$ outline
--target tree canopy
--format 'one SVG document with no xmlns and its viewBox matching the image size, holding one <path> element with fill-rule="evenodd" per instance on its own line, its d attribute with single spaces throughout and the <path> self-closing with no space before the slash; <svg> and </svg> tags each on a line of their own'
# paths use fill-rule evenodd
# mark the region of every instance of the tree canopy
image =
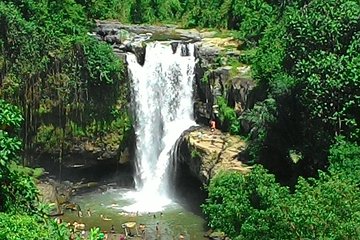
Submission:
<svg viewBox="0 0 360 240">
<path fill-rule="evenodd" d="M 246 58 L 252 66 L 253 76 L 261 90 L 266 93 L 266 97 L 256 103 L 254 107 L 241 116 L 241 120 L 250 122 L 252 126 L 249 135 L 249 148 L 251 159 L 267 168 L 271 174 L 258 165 L 247 177 L 237 173 L 227 172 L 218 175 L 209 186 L 209 198 L 203 207 L 211 227 L 225 231 L 233 239 L 357 239 L 360 235 L 358 223 L 359 205 L 358 185 L 359 181 L 359 129 L 360 118 L 359 111 L 360 87 L 359 83 L 360 69 L 359 61 L 360 3 L 352 0 L 330 1 L 311 0 L 311 1 L 256 2 L 262 6 L 269 4 L 274 12 L 272 20 L 268 20 L 252 41 L 256 53 Z"/>
<path fill-rule="evenodd" d="M 23 233 L 30 239 L 66 239 L 67 232 L 47 219 L 37 200 L 37 191 L 32 178 L 11 166 L 18 163 L 28 164 L 26 155 L 35 148 L 47 148 L 61 153 L 69 139 L 101 137 L 105 130 L 120 130 L 122 142 L 131 124 L 126 110 L 128 90 L 124 77 L 124 64 L 113 53 L 109 46 L 99 42 L 87 34 L 96 19 L 116 19 L 122 22 L 139 23 L 173 23 L 186 27 L 206 27 L 235 30 L 234 36 L 244 42 L 242 60 L 247 64 L 251 64 L 252 76 L 263 95 L 253 107 L 238 117 L 234 110 L 227 105 L 224 99 L 219 98 L 220 119 L 224 129 L 234 134 L 242 134 L 240 122 L 245 121 L 251 125 L 248 135 L 250 160 L 258 164 L 247 177 L 233 172 L 223 172 L 212 180 L 208 189 L 209 196 L 203 208 L 211 227 L 224 231 L 234 239 L 358 239 L 360 235 L 359 223 L 360 209 L 358 192 L 360 175 L 360 7 L 358 0 L 191 0 L 100 0 L 96 1 L 76 0 L 1 0 L 0 5 L 0 220 L 0 239 L 24 239 Z M 12 236 L 8 231 L 22 227 L 23 231 Z"/>
</svg>

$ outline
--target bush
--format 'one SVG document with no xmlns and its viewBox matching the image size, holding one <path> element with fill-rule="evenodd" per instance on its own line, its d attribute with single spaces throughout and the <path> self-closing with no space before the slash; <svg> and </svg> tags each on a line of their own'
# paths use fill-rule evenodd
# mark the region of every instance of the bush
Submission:
<svg viewBox="0 0 360 240">
<path fill-rule="evenodd" d="M 221 122 L 223 129 L 223 130 L 228 131 L 232 134 L 239 134 L 240 132 L 241 127 L 240 126 L 240 122 L 236 113 L 234 109 L 228 106 L 225 99 L 222 97 L 218 97 L 217 99 L 217 103 L 219 107 L 219 118 Z"/>
<path fill-rule="evenodd" d="M 235 172 L 223 172 L 210 181 L 209 194 L 203 209 L 209 220 L 210 227 L 221 230 L 228 234 L 231 238 L 242 239 L 358 239 L 360 235 L 360 198 L 356 184 L 342 178 L 336 173 L 329 174 L 321 173 L 318 180 L 300 178 L 294 193 L 276 183 L 274 175 L 268 173 L 262 167 L 256 166 L 248 176 Z"/>
<path fill-rule="evenodd" d="M 55 222 L 51 220 L 48 222 L 40 221 L 35 217 L 30 216 L 26 215 L 17 215 L 2 213 L 0 213 L 0 239 L 5 240 L 17 240 L 21 239 L 26 240 L 67 240 L 69 236 L 69 232 L 64 224 L 59 225 Z"/>
</svg>

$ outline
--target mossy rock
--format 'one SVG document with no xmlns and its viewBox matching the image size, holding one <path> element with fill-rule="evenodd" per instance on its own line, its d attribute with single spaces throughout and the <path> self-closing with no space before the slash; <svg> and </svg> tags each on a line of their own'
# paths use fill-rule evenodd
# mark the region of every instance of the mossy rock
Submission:
<svg viewBox="0 0 360 240">
<path fill-rule="evenodd" d="M 216 240 L 220 240 L 225 239 L 225 235 L 226 236 L 224 232 L 220 232 L 216 231 L 214 232 L 209 235 L 209 239 Z"/>
</svg>

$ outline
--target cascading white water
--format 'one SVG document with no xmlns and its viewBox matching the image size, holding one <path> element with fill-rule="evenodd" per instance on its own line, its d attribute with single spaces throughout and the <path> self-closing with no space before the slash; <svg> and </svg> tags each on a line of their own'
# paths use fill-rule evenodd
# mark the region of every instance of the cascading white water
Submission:
<svg viewBox="0 0 360 240">
<path fill-rule="evenodd" d="M 169 177 L 165 174 L 169 163 L 171 149 L 183 131 L 195 124 L 193 117 L 193 103 L 192 99 L 194 71 L 195 65 L 194 48 L 193 44 L 180 44 L 174 54 L 170 43 L 153 42 L 146 45 L 146 52 L 145 61 L 143 66 L 139 65 L 135 56 L 131 54 L 127 56 L 129 75 L 132 81 L 132 98 L 135 115 L 136 151 L 137 174 L 135 179 L 137 191 L 131 197 L 135 198 L 136 203 L 125 208 L 126 211 L 133 211 L 148 212 L 161 211 L 163 207 L 171 201 L 168 199 Z M 185 57 L 182 52 L 188 53 Z"/>
</svg>

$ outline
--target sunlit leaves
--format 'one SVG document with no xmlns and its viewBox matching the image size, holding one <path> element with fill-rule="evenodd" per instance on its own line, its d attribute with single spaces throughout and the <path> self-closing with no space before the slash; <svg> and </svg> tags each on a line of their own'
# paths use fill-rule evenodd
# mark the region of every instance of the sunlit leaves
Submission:
<svg viewBox="0 0 360 240">
<path fill-rule="evenodd" d="M 0 213 L 0 239 L 5 240 L 16 240 L 20 239 L 33 240 L 46 239 L 61 240 L 69 239 L 69 233 L 64 223 L 60 225 L 53 220 L 44 221 L 39 221 L 36 217 L 25 215 Z"/>
<path fill-rule="evenodd" d="M 263 125 L 264 133 L 273 132 L 273 138 L 284 138 L 291 134 L 297 134 L 291 137 L 296 140 L 287 146 L 270 146 L 276 150 L 283 149 L 285 153 L 292 148 L 302 149 L 304 164 L 310 168 L 317 168 L 326 165 L 326 157 L 328 149 L 334 136 L 341 134 L 355 141 L 359 140 L 360 104 L 360 60 L 359 56 L 360 46 L 360 2 L 351 0 L 329 1 L 312 0 L 307 3 L 294 4 L 286 3 L 282 17 L 278 21 L 267 27 L 264 37 L 260 40 L 255 56 L 252 60 L 254 77 L 262 88 L 266 89 L 267 98 L 275 98 L 278 105 L 278 111 L 287 114 L 283 115 L 279 114 L 278 122 L 286 122 L 281 126 L 275 125 L 270 128 Z M 260 135 L 252 141 L 259 148 L 272 150 L 260 140 L 264 135 Z M 283 136 L 279 132 L 289 133 Z M 314 153 L 324 152 L 318 156 Z M 279 131 L 279 127 L 286 128 Z M 295 119 L 289 118 L 296 115 Z"/>
<path fill-rule="evenodd" d="M 358 132 L 360 99 L 359 92 L 359 25 L 359 7 L 357 1 L 241 1 L 233 1 L 234 5 L 230 6 L 229 1 L 209 1 L 184 1 L 185 21 L 187 26 L 231 27 L 242 30 L 238 36 L 255 42 L 264 35 L 260 42 L 253 61 L 254 78 L 268 91 L 265 102 L 255 104 L 252 110 L 243 115 L 243 119 L 253 124 L 251 135 L 255 138 L 264 140 L 267 136 L 269 128 L 281 118 L 291 121 L 290 117 L 296 113 L 299 118 L 293 121 L 299 122 L 302 127 L 293 138 L 302 138 L 293 142 L 299 144 L 292 147 L 301 153 L 308 148 L 320 152 L 327 151 L 327 145 L 320 142 L 325 138 L 328 145 L 334 134 L 344 134 L 354 140 Z M 234 238 L 240 233 L 239 239 L 356 239 L 359 235 L 359 209 L 357 188 L 348 180 L 340 178 L 335 172 L 341 169 L 331 170 L 333 176 L 321 175 L 318 181 L 301 179 L 294 194 L 274 183 L 274 178 L 256 170 L 247 177 L 230 173 L 215 178 L 209 188 L 209 199 L 203 208 L 209 217 L 211 226 L 225 231 Z M 331 149 L 331 159 L 332 169 L 340 165 L 350 165 L 349 172 L 340 176 L 350 175 L 351 169 L 356 170 L 358 145 L 351 143 Z M 235 115 L 224 107 L 220 120 L 235 119 Z M 281 18 L 275 6 L 281 7 L 284 12 L 285 20 Z M 153 21 L 153 15 L 146 15 L 141 21 Z M 288 96 L 293 102 L 280 102 L 283 96 Z M 304 159 L 317 152 L 305 152 Z M 256 146 L 262 147 L 262 141 L 254 142 Z M 292 111 L 285 111 L 280 107 L 289 108 Z M 302 108 L 290 108 L 301 104 Z M 314 161 L 324 161 L 315 157 Z M 284 146 L 285 153 L 290 151 Z M 290 8 L 292 3 L 297 7 Z M 286 128 L 286 125 L 276 126 Z"/>
<path fill-rule="evenodd" d="M 339 136 L 336 140 L 336 142 L 330 149 L 329 160 L 331 164 L 330 169 L 333 172 L 338 173 L 345 179 L 353 181 L 357 184 L 360 184 L 360 147 L 358 144 L 347 141 L 345 139 L 343 136 Z"/>
<path fill-rule="evenodd" d="M 114 55 L 110 46 L 99 41 L 88 35 L 89 22 L 86 18 L 83 6 L 73 0 L 59 1 L 48 0 L 36 1 L 30 0 L 12 1 L 8 0 L 0 2 L 0 49 L 1 53 L 0 64 L 2 89 L 1 90 L 2 97 L 15 103 L 21 103 L 25 118 L 25 133 L 32 132 L 40 126 L 36 125 L 45 118 L 57 127 L 63 128 L 68 122 L 66 118 L 73 117 L 72 121 L 82 122 L 78 124 L 83 126 L 100 118 L 103 120 L 111 115 L 110 110 L 115 107 L 116 101 L 121 97 L 123 102 L 126 96 L 119 96 L 120 92 L 125 95 L 127 88 L 121 89 L 124 66 L 119 58 Z M 27 134 L 25 145 L 27 146 L 36 141 L 34 134 Z"/>
<path fill-rule="evenodd" d="M 230 237 L 234 237 L 244 230 L 252 228 L 248 222 L 263 216 L 268 207 L 277 204 L 279 200 L 286 196 L 287 188 L 282 188 L 276 183 L 272 175 L 267 174 L 263 168 L 256 167 L 249 176 L 245 176 L 236 172 L 224 172 L 218 175 L 212 180 L 208 189 L 209 191 L 209 196 L 207 201 L 203 206 L 204 211 L 209 218 L 209 223 L 212 228 L 219 229 L 226 232 Z M 259 228 L 255 227 L 257 230 L 261 230 Z M 267 224 L 271 224 L 269 220 Z M 263 236 L 261 233 L 259 236 Z"/>
<path fill-rule="evenodd" d="M 292 207 L 288 218 L 291 224 L 295 225 L 294 233 L 304 238 L 319 239 L 326 239 L 330 238 L 339 239 L 357 239 L 360 235 L 360 228 L 357 223 L 360 219 L 360 205 L 357 187 L 349 181 L 339 178 L 337 174 L 329 175 L 322 173 L 320 179 L 308 181 L 300 179 L 295 193 L 287 204 Z"/>
<path fill-rule="evenodd" d="M 350 132 L 354 131 L 358 128 L 359 120 L 355 113 L 359 111 L 359 104 L 360 90 L 359 86 L 360 80 L 359 50 L 360 18 L 360 4 L 355 1 L 314 1 L 303 11 L 295 12 L 290 18 L 288 29 L 289 39 L 287 54 L 294 64 L 288 66 L 290 71 L 300 80 L 299 83 L 303 88 L 303 95 L 300 97 L 303 104 L 309 110 L 310 118 L 319 119 L 326 125 L 332 128 L 332 133 L 341 134 L 351 136 Z"/>
<path fill-rule="evenodd" d="M 283 63 L 284 55 L 285 57 L 286 45 L 285 38 L 286 34 L 286 30 L 283 21 L 279 23 L 270 25 L 266 30 L 262 39 L 259 43 L 259 47 L 256 49 L 256 53 L 252 61 L 252 69 L 255 79 L 261 84 L 267 84 L 268 81 L 278 81 L 274 75 L 282 71 Z"/>
<path fill-rule="evenodd" d="M 12 128 L 19 129 L 21 122 L 22 124 L 23 119 L 20 112 L 19 108 L 18 108 L 15 106 L 5 102 L 4 100 L 0 99 L 0 125 L 2 130 L 6 130 L 8 128 Z"/>
<path fill-rule="evenodd" d="M 256 43 L 263 35 L 267 26 L 272 23 L 276 17 L 278 13 L 275 7 L 265 1 L 261 0 L 235 0 L 233 4 L 233 10 L 232 14 L 235 16 L 238 21 L 237 25 L 239 28 L 239 33 L 238 37 L 245 41 Z"/>
<path fill-rule="evenodd" d="M 17 158 L 17 154 L 19 151 L 21 147 L 21 143 L 19 139 L 15 137 L 10 137 L 8 133 L 2 130 L 0 130 L 0 167 L 6 167 L 10 160 L 14 160 Z"/>
<path fill-rule="evenodd" d="M 219 107 L 219 118 L 221 122 L 223 128 L 230 132 L 232 134 L 239 134 L 240 132 L 240 122 L 236 113 L 234 109 L 228 106 L 226 100 L 222 97 L 218 97 L 217 99 L 217 103 Z"/>
<path fill-rule="evenodd" d="M 4 100 L 0 99 L 0 171 L 7 171 L 9 166 L 10 162 L 16 159 L 18 154 L 21 147 L 21 141 L 13 134 L 19 129 L 23 119 L 18 108 L 10 104 L 5 102 Z"/>
<path fill-rule="evenodd" d="M 216 176 L 211 182 L 209 188 L 209 197 L 203 208 L 209 219 L 210 227 L 226 232 L 231 238 L 240 239 L 355 239 L 360 236 L 360 228 L 358 224 L 360 220 L 360 204 L 357 186 L 334 173 L 330 175 L 321 172 L 319 180 L 311 179 L 307 180 L 300 178 L 294 193 L 290 193 L 288 189 L 277 184 L 273 175 L 269 174 L 261 167 L 255 167 L 251 173 L 247 176 L 234 172 L 225 172 Z"/>
<path fill-rule="evenodd" d="M 47 233 L 47 228 L 46 230 L 45 225 L 37 223 L 36 219 L 32 217 L 24 215 L 17 215 L 0 213 L 0 238 L 6 240 L 27 239 L 31 240 L 40 239 L 45 239 L 49 237 Z"/>
<path fill-rule="evenodd" d="M 120 79 L 122 75 L 123 66 L 120 60 L 112 54 L 112 49 L 108 45 L 98 42 L 94 39 L 89 38 L 79 44 L 83 44 L 84 54 L 85 54 L 86 62 L 85 66 L 90 76 L 90 82 L 95 85 L 99 85 L 103 84 L 108 85 L 113 84 L 115 81 Z"/>
</svg>

